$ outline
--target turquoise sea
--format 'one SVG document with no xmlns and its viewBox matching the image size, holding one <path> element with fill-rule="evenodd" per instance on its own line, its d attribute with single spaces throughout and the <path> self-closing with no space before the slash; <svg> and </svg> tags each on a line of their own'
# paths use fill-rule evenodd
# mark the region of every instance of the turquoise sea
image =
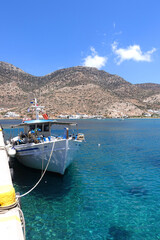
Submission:
<svg viewBox="0 0 160 240">
<path fill-rule="evenodd" d="M 82 146 L 74 161 L 63 176 L 52 173 L 47 173 L 38 187 L 28 195 L 21 199 L 21 203 L 26 222 L 27 240 L 133 240 L 155 240 L 160 239 L 160 119 L 133 119 L 118 120 L 108 119 L 106 120 L 79 120 L 79 130 L 85 134 L 86 141 Z M 14 173 L 14 184 L 16 191 L 22 194 L 29 190 L 37 181 L 40 177 L 41 171 L 26 168 L 16 161 L 13 163 Z M 4 128 L 5 136 L 9 136 L 8 124 L 12 122 L 0 121 Z"/>
</svg>

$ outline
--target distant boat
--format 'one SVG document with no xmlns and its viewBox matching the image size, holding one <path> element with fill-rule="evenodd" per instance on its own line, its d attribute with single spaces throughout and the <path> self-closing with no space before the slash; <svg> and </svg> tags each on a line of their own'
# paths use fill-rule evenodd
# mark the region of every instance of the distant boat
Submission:
<svg viewBox="0 0 160 240">
<path fill-rule="evenodd" d="M 44 107 L 38 106 L 36 98 L 35 103 L 32 107 L 34 107 L 36 112 L 36 120 L 24 120 L 21 124 L 11 126 L 11 128 L 24 128 L 24 131 L 17 136 L 11 139 L 7 143 L 6 148 L 8 153 L 11 157 L 15 156 L 19 162 L 28 167 L 44 170 L 49 162 L 47 169 L 47 171 L 55 172 L 63 175 L 67 167 L 71 164 L 74 159 L 76 153 L 80 146 L 84 140 L 84 134 L 77 133 L 76 135 L 72 134 L 70 136 L 69 130 L 69 126 L 77 126 L 77 123 L 71 122 L 62 122 L 54 120 L 49 120 L 47 115 L 44 116 L 45 119 L 41 120 L 39 118 L 39 112 Z M 64 131 L 64 135 L 56 137 L 51 135 L 51 127 L 57 125 L 67 126 Z"/>
</svg>

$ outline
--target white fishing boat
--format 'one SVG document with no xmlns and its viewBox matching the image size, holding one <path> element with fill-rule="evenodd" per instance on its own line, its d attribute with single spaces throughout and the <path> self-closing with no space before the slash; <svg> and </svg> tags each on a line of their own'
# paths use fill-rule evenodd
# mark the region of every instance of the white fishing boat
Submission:
<svg viewBox="0 0 160 240">
<path fill-rule="evenodd" d="M 71 122 L 63 122 L 55 120 L 43 119 L 44 120 L 39 119 L 39 113 L 43 107 L 41 106 L 37 106 L 37 102 L 35 98 L 35 103 L 33 107 L 35 108 L 36 116 L 36 120 L 27 120 L 17 125 L 11 126 L 11 128 L 22 128 L 25 130 L 19 134 L 8 141 L 6 147 L 10 156 L 15 156 L 19 162 L 28 167 L 44 170 L 47 166 L 47 171 L 55 172 L 63 175 L 67 167 L 71 164 L 75 157 L 78 149 L 81 144 L 84 140 L 84 135 L 80 133 L 76 132 L 76 135 L 72 130 L 72 134 L 70 134 L 70 128 L 73 126 L 77 127 L 77 123 Z M 51 135 L 51 127 L 54 133 L 54 127 L 52 127 L 58 125 L 62 125 L 64 129 L 64 133 L 63 136 L 57 136 Z"/>
</svg>

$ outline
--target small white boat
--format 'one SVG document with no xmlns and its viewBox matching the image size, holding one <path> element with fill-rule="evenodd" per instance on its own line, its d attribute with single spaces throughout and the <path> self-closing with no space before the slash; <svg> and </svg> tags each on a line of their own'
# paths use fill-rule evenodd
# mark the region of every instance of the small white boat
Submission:
<svg viewBox="0 0 160 240">
<path fill-rule="evenodd" d="M 72 126 L 77 126 L 77 124 L 73 122 L 62 122 L 54 120 L 45 119 L 41 120 L 39 118 L 39 112 L 42 107 L 37 105 L 37 102 L 35 98 L 35 103 L 34 107 L 36 112 L 36 120 L 28 120 L 23 122 L 18 125 L 10 126 L 13 128 L 23 128 L 25 132 L 21 132 L 18 136 L 14 137 L 10 140 L 6 146 L 7 151 L 8 149 L 8 153 L 12 158 L 14 154 L 19 162 L 28 167 L 44 170 L 48 164 L 47 171 L 49 171 L 64 174 L 65 170 L 73 161 L 79 147 L 84 140 L 84 135 L 77 132 L 76 136 L 73 132 L 70 136 L 69 127 Z M 56 137 L 51 135 L 51 127 L 54 125 L 59 125 L 68 126 L 64 130 L 64 135 Z"/>
</svg>

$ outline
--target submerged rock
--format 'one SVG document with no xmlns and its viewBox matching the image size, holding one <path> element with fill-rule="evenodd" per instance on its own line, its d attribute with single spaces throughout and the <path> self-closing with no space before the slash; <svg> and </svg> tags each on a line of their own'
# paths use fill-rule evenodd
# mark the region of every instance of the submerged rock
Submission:
<svg viewBox="0 0 160 240">
<path fill-rule="evenodd" d="M 139 186 L 135 186 L 131 187 L 128 191 L 129 194 L 138 196 L 141 197 L 139 196 L 143 196 L 147 195 L 148 191 L 143 187 Z"/>
<path fill-rule="evenodd" d="M 111 226 L 109 229 L 108 234 L 109 232 L 110 237 L 105 240 L 112 240 L 110 239 L 115 240 L 129 240 L 130 238 L 131 233 L 123 228 L 124 227 L 115 226 Z"/>
</svg>

